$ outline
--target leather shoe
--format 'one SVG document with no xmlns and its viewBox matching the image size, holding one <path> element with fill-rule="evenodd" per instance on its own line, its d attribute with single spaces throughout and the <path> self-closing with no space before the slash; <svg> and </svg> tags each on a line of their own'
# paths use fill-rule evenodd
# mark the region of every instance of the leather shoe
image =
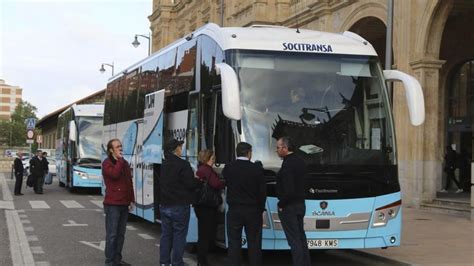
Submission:
<svg viewBox="0 0 474 266">
<path fill-rule="evenodd" d="M 25 195 L 22 193 L 16 193 L 13 195 L 18 196 Z"/>
</svg>

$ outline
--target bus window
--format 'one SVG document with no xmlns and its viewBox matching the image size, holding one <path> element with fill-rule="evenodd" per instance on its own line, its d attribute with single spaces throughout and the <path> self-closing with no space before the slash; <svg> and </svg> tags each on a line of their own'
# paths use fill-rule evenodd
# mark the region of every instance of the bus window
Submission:
<svg viewBox="0 0 474 266">
<path fill-rule="evenodd" d="M 186 136 L 186 155 L 187 159 L 193 167 L 197 165 L 197 158 L 199 149 L 199 145 L 198 123 L 199 125 L 198 118 L 198 107 L 199 93 L 194 93 L 189 95 L 189 105 L 188 122 Z"/>
</svg>

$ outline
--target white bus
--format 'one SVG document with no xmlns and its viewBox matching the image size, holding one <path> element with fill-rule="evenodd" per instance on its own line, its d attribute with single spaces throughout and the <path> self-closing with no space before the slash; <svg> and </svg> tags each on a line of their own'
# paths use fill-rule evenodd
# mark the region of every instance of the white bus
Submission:
<svg viewBox="0 0 474 266">
<path fill-rule="evenodd" d="M 310 172 L 306 180 L 306 208 L 305 227 L 309 248 L 360 248 L 396 246 L 400 244 L 401 220 L 401 198 L 398 177 L 394 127 L 386 80 L 401 80 L 405 86 L 411 121 L 416 126 L 424 122 L 424 102 L 420 85 L 413 77 L 395 70 L 383 71 L 372 44 L 350 31 L 339 34 L 270 26 L 257 26 L 242 28 L 222 28 L 214 24 L 209 24 L 131 66 L 109 80 L 106 92 L 103 145 L 113 138 L 122 139 L 125 157 L 132 164 L 137 205 L 134 214 L 152 222 L 159 222 L 159 173 L 162 157 L 162 143 L 173 137 L 185 141 L 184 157 L 195 167 L 198 151 L 205 148 L 215 150 L 216 158 L 215 168 L 219 173 L 224 165 L 235 158 L 235 144 L 244 140 L 253 146 L 253 160 L 261 161 L 265 170 L 268 191 L 263 228 L 263 249 L 289 249 L 278 215 L 275 188 L 275 177 L 282 163 L 275 151 L 277 137 L 287 135 L 296 140 L 298 152 L 304 159 Z M 197 217 L 192 213 L 187 242 L 197 242 Z M 217 240 L 226 247 L 225 226 L 225 208 L 223 208 Z"/>
</svg>

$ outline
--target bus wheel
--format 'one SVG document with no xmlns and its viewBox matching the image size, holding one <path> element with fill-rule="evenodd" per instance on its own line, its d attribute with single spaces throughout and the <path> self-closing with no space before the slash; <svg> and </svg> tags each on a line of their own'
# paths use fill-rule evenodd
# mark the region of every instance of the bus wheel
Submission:
<svg viewBox="0 0 474 266">
<path fill-rule="evenodd" d="M 186 243 L 185 250 L 187 252 L 192 254 L 196 254 L 197 252 L 197 243 Z"/>
<path fill-rule="evenodd" d="M 59 181 L 59 187 L 65 187 L 65 184 L 63 182 Z"/>
</svg>

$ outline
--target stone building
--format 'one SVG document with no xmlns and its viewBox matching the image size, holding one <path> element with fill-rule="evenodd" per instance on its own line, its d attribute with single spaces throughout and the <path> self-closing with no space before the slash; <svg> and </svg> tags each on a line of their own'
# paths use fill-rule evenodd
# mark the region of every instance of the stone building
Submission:
<svg viewBox="0 0 474 266">
<path fill-rule="evenodd" d="M 404 91 L 399 85 L 394 86 L 393 105 L 397 136 L 399 176 L 402 187 L 404 204 L 414 206 L 427 206 L 438 196 L 443 180 L 443 159 L 446 145 L 453 145 L 458 153 L 465 149 L 471 155 L 474 149 L 472 141 L 472 116 L 474 112 L 474 104 L 469 101 L 474 98 L 474 35 L 471 31 L 474 27 L 474 0 L 394 0 L 394 12 L 392 68 L 406 72 L 416 77 L 423 87 L 426 109 L 426 119 L 424 125 L 415 128 L 409 124 L 408 113 Z M 387 1 L 382 0 L 224 0 L 223 26 L 247 26 L 255 24 L 269 24 L 332 32 L 353 31 L 371 42 L 384 63 L 387 16 Z M 152 50 L 156 51 L 175 40 L 184 36 L 208 22 L 221 23 L 221 0 L 153 0 L 153 12 L 149 17 L 153 37 Z"/>
<path fill-rule="evenodd" d="M 17 105 L 22 99 L 22 89 L 19 87 L 6 84 L 4 80 L 0 79 L 0 120 L 9 120 Z"/>
</svg>

